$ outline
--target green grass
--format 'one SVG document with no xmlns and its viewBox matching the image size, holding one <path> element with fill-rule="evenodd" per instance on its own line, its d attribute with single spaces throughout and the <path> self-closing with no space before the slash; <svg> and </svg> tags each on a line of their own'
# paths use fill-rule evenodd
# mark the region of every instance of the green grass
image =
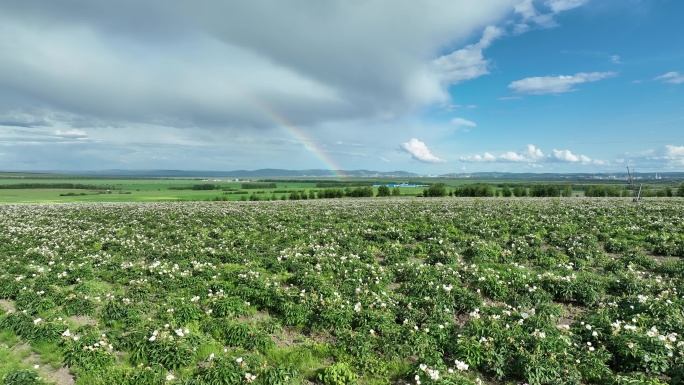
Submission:
<svg viewBox="0 0 684 385">
<path fill-rule="evenodd" d="M 11 347 L 21 342 L 20 338 L 17 336 L 12 332 L 8 330 L 0 330 L 0 346 Z"/>
<path fill-rule="evenodd" d="M 332 353 L 329 344 L 324 344 L 315 343 L 308 345 L 282 347 L 270 350 L 266 354 L 267 360 L 285 365 L 291 365 L 295 367 L 306 377 L 310 377 L 320 369 L 326 366 L 326 360 Z"/>
<path fill-rule="evenodd" d="M 318 191 L 326 188 L 317 188 L 315 182 L 307 182 L 301 179 L 285 180 L 276 183 L 277 187 L 270 189 L 242 189 L 242 182 L 227 182 L 198 178 L 149 178 L 125 179 L 109 178 L 55 176 L 26 174 L 20 177 L 10 173 L 0 173 L 0 186 L 16 184 L 47 184 L 68 183 L 96 186 L 100 190 L 35 188 L 27 189 L 0 189 L 0 203 L 55 203 L 100 202 L 196 201 L 215 200 L 235 201 L 244 199 L 248 200 L 253 194 L 261 200 L 270 200 L 274 196 L 279 200 L 284 196 L 289 197 L 291 191 Z M 520 185 L 549 184 L 559 185 L 572 182 L 547 181 L 444 179 L 427 178 L 411 181 L 419 183 L 445 183 L 447 192 L 462 185 L 489 184 L 496 190 L 506 184 L 510 186 Z M 366 184 L 373 183 L 407 182 L 403 179 L 389 180 L 357 179 L 359 180 L 346 180 L 352 189 L 355 182 Z M 401 196 L 415 196 L 423 193 L 424 187 L 400 187 Z M 220 188 L 216 190 L 193 190 L 192 186 L 200 184 L 212 184 Z M 572 183 L 576 186 L 594 184 L 611 184 L 606 181 L 578 181 Z M 572 196 L 584 196 L 583 190 L 574 190 Z M 344 190 L 345 186 L 331 187 Z M 373 191 L 377 195 L 377 187 Z"/>
<path fill-rule="evenodd" d="M 27 350 L 25 354 L 18 354 L 10 348 L 4 346 L 0 343 L 0 380 L 8 373 L 12 371 L 24 369 L 32 369 L 28 364 L 25 364 L 21 361 L 29 355 L 29 353 Z"/>
<path fill-rule="evenodd" d="M 56 343 L 38 342 L 31 345 L 32 350 L 39 355 L 39 363 L 42 365 L 48 365 L 55 369 L 59 369 L 62 365 L 62 354 L 61 349 L 59 349 Z"/>
</svg>

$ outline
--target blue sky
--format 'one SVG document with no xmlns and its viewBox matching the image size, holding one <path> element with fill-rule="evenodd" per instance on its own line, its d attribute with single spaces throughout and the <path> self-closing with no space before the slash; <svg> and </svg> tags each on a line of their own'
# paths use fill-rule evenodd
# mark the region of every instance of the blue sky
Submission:
<svg viewBox="0 0 684 385">
<path fill-rule="evenodd" d="M 625 172 L 627 165 L 643 172 L 684 171 L 684 40 L 684 2 L 675 0 L 389 0 L 311 2 L 303 0 L 208 1 L 152 0 L 147 2 L 70 0 L 62 2 L 5 0 L 0 7 L 0 170 L 56 170 L 151 169 L 222 170 L 270 168 L 306 169 L 319 168 L 402 170 L 425 174 L 488 171 L 525 172 Z"/>
</svg>

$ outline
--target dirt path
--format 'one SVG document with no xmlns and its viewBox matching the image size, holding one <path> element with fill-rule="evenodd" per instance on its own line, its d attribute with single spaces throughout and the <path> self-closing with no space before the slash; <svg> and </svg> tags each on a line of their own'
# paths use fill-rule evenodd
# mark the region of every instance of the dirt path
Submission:
<svg viewBox="0 0 684 385">
<path fill-rule="evenodd" d="M 62 367 L 55 369 L 48 364 L 42 364 L 40 355 L 32 351 L 30 345 L 26 343 L 21 343 L 12 347 L 11 350 L 14 354 L 24 356 L 22 355 L 29 354 L 22 361 L 22 363 L 35 369 L 44 380 L 59 385 L 72 385 L 75 383 L 75 379 L 67 367 Z"/>
<path fill-rule="evenodd" d="M 46 380 L 54 383 L 58 385 L 73 385 L 75 382 L 75 378 L 71 374 L 67 367 L 61 367 L 57 369 L 52 368 L 50 365 L 46 364 L 45 365 L 41 364 L 40 356 L 34 352 L 31 352 L 27 358 L 23 360 L 23 362 L 32 366 L 38 365 L 37 372 Z M 26 344 L 26 349 L 31 349 L 27 346 Z"/>
</svg>

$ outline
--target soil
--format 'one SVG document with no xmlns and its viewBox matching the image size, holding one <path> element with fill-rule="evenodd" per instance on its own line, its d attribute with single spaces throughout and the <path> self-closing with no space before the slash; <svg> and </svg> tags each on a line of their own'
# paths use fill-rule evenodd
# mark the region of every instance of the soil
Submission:
<svg viewBox="0 0 684 385">
<path fill-rule="evenodd" d="M 78 325 L 82 325 L 86 324 L 94 326 L 97 326 L 99 323 L 97 319 L 87 316 L 70 316 L 69 319 L 73 322 Z"/>
<path fill-rule="evenodd" d="M 0 299 L 0 307 L 5 309 L 8 312 L 14 312 L 16 309 L 13 303 L 9 301 L 4 299 Z"/>
<path fill-rule="evenodd" d="M 38 364 L 37 371 L 44 379 L 57 385 L 71 385 L 75 384 L 75 379 L 67 367 L 60 367 L 55 369 L 48 364 L 42 364 L 41 356 L 35 352 L 31 351 L 29 355 L 21 361 L 25 364 L 33 367 Z M 12 349 L 13 352 L 18 353 L 30 350 L 30 346 L 26 343 L 16 345 Z"/>
</svg>

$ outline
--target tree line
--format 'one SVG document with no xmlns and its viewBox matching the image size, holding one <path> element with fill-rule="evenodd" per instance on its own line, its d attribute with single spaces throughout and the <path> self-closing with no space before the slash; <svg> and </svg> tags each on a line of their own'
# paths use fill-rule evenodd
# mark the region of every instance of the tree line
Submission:
<svg viewBox="0 0 684 385">
<path fill-rule="evenodd" d="M 496 187 L 490 184 L 480 183 L 460 186 L 450 189 L 443 183 L 435 183 L 424 189 L 419 196 L 426 197 L 531 197 L 572 197 L 576 190 L 583 191 L 586 197 L 629 197 L 633 195 L 633 191 L 627 188 L 615 185 L 600 185 L 574 186 L 570 184 L 559 185 L 553 184 L 516 185 L 510 186 L 506 184 Z M 248 197 L 243 195 L 242 200 L 295 200 L 318 199 L 332 199 L 350 197 L 378 197 L 401 196 L 401 191 L 399 187 L 389 188 L 386 184 L 378 187 L 376 194 L 371 186 L 362 187 L 330 188 L 315 190 L 278 190 L 287 193 L 276 197 L 275 190 L 270 197 L 259 196 L 255 193 Z M 642 192 L 642 196 L 665 197 L 677 196 L 684 197 L 684 182 L 675 191 L 668 187 L 661 189 L 646 189 Z"/>
</svg>

